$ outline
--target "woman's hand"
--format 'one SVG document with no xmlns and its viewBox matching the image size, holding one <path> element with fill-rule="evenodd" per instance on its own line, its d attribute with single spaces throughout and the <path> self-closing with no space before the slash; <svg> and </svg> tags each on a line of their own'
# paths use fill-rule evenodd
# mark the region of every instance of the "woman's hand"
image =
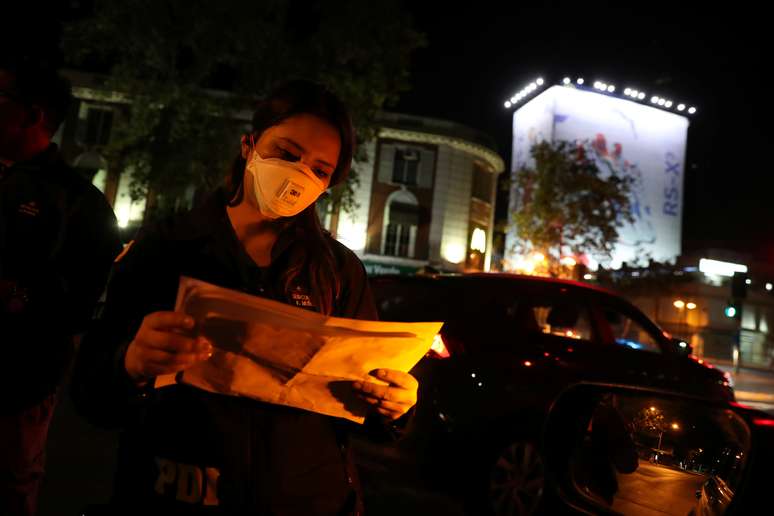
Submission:
<svg viewBox="0 0 774 516">
<path fill-rule="evenodd" d="M 212 345 L 203 337 L 193 338 L 185 336 L 183 332 L 193 329 L 194 321 L 190 316 L 176 312 L 155 312 L 146 316 L 134 339 L 128 347 L 124 359 L 124 365 L 129 375 L 138 385 L 158 375 L 174 373 L 184 370 L 210 357 L 213 351 Z"/>
<path fill-rule="evenodd" d="M 391 420 L 396 419 L 404 414 L 415 405 L 417 400 L 418 382 L 412 375 L 400 371 L 388 369 L 377 369 L 369 373 L 377 378 L 390 384 L 384 385 L 368 382 L 354 382 L 353 387 L 356 395 L 371 405 L 377 412 Z"/>
</svg>

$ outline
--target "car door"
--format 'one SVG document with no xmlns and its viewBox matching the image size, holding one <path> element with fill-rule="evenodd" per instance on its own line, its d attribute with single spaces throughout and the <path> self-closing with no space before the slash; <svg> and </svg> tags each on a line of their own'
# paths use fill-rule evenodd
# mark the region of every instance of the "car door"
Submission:
<svg viewBox="0 0 774 516">
<path fill-rule="evenodd" d="M 517 411 L 530 410 L 541 414 L 561 390 L 569 384 L 582 378 L 591 379 L 594 363 L 599 354 L 587 301 L 583 293 L 548 281 L 491 281 L 476 279 L 479 283 L 473 288 L 474 281 L 458 282 L 458 314 L 444 329 L 451 342 L 462 342 L 465 351 L 456 371 L 459 382 L 470 386 L 468 399 L 458 401 L 468 405 L 469 419 L 483 418 L 496 420 Z"/>
</svg>

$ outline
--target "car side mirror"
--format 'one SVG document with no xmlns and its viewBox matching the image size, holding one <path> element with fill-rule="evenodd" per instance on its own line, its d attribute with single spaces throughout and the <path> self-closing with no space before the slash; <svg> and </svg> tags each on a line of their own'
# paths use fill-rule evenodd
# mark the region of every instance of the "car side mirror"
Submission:
<svg viewBox="0 0 774 516">
<path fill-rule="evenodd" d="M 546 474 L 546 488 L 553 503 L 552 511 L 572 510 L 597 514 L 722 514 L 731 507 L 740 514 L 766 502 L 767 461 L 774 457 L 774 419 L 766 414 L 739 405 L 644 389 L 588 384 L 580 384 L 567 389 L 553 404 L 546 422 L 543 440 Z"/>
</svg>

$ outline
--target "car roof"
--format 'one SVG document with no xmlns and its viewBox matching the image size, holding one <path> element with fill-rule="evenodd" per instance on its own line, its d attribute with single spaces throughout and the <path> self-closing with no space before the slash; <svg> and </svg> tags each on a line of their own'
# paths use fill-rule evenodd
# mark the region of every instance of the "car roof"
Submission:
<svg viewBox="0 0 774 516">
<path fill-rule="evenodd" d="M 534 285 L 542 284 L 547 285 L 565 286 L 599 293 L 621 299 L 621 295 L 611 290 L 595 285 L 579 281 L 539 276 L 532 276 L 509 273 L 493 272 L 495 273 L 475 272 L 473 273 L 455 273 L 419 274 L 414 276 L 398 275 L 384 275 L 374 276 L 368 279 L 376 282 L 383 279 L 403 281 L 423 281 L 428 279 L 443 282 L 467 281 L 473 279 L 484 281 L 494 281 L 501 282 L 506 281 Z"/>
</svg>

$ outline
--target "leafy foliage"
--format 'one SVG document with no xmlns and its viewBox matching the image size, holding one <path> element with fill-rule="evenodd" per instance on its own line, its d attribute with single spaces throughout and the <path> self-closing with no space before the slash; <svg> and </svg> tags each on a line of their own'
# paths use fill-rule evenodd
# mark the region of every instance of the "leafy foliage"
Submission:
<svg viewBox="0 0 774 516">
<path fill-rule="evenodd" d="M 277 83 L 292 78 L 306 78 L 320 81 L 340 96 L 350 107 L 361 144 L 376 136 L 375 113 L 397 100 L 399 93 L 408 89 L 409 58 L 413 50 L 424 44 L 423 36 L 412 28 L 411 20 L 397 0 L 374 2 L 320 0 L 316 1 L 263 0 L 259 2 L 180 0 L 136 0 L 119 2 L 96 0 L 92 15 L 65 27 L 65 52 L 77 67 L 106 73 L 105 90 L 116 93 L 126 100 L 117 118 L 112 137 L 105 152 L 113 168 L 133 171 L 133 195 L 136 199 L 153 191 L 156 206 L 163 211 L 179 208 L 187 188 L 211 188 L 219 183 L 239 149 L 239 135 L 248 128 L 252 104 Z M 332 192 L 331 205 L 353 208 L 352 183 Z"/>
<path fill-rule="evenodd" d="M 632 177 L 611 173 L 606 176 L 601 173 L 596 161 L 595 150 L 589 142 L 574 143 L 560 141 L 555 143 L 542 142 L 533 145 L 530 152 L 536 166 L 518 170 L 515 175 L 516 207 L 513 217 L 518 239 L 515 251 L 522 254 L 537 251 L 547 258 L 551 273 L 556 274 L 561 270 L 560 257 L 570 254 L 578 256 L 585 254 L 609 257 L 619 237 L 619 228 L 634 221 L 631 211 L 630 196 Z"/>
</svg>

